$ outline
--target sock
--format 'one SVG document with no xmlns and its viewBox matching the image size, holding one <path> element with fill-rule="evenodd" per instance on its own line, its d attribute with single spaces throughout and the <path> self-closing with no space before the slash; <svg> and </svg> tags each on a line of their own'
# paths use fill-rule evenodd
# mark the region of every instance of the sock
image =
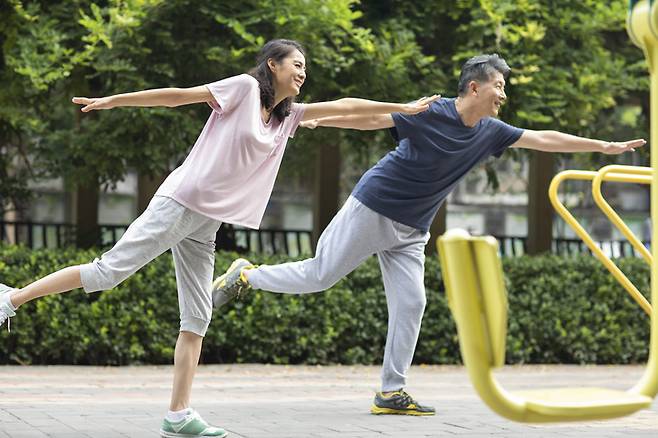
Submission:
<svg viewBox="0 0 658 438">
<path fill-rule="evenodd" d="M 188 408 L 181 410 L 177 411 L 173 411 L 169 410 L 166 416 L 166 419 L 171 422 L 177 422 L 181 421 L 184 417 L 192 412 L 192 408 Z"/>
</svg>

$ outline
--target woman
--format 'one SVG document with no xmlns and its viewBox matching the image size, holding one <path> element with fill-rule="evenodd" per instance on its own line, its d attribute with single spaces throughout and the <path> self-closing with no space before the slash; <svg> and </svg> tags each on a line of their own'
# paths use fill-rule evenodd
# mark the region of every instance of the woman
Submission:
<svg viewBox="0 0 658 438">
<path fill-rule="evenodd" d="M 223 437 L 228 434 L 222 429 L 210 426 L 190 407 L 191 384 L 198 362 L 202 344 L 212 313 L 211 283 L 213 275 L 215 235 L 222 222 L 255 228 L 259 226 L 277 174 L 288 137 L 292 137 L 300 122 L 324 117 L 355 114 L 365 115 L 398 112 L 413 114 L 426 110 L 435 97 L 425 98 L 410 104 L 395 104 L 348 98 L 327 102 L 304 104 L 293 103 L 306 78 L 304 50 L 296 41 L 274 40 L 264 45 L 259 54 L 256 67 L 249 72 L 205 85 L 185 89 L 173 88 L 148 90 L 99 98 L 74 97 L 72 102 L 82 105 L 83 112 L 126 106 L 175 106 L 207 102 L 213 110 L 197 141 L 182 165 L 173 171 L 158 190 L 144 213 L 133 222 L 116 245 L 92 263 L 68 267 L 47 276 L 21 289 L 0 285 L 0 325 L 10 318 L 21 305 L 36 298 L 82 287 L 87 292 L 111 289 L 166 250 L 172 249 L 176 273 L 180 312 L 180 331 L 175 350 L 173 387 L 169 411 L 163 421 L 160 432 L 162 437 Z"/>
</svg>

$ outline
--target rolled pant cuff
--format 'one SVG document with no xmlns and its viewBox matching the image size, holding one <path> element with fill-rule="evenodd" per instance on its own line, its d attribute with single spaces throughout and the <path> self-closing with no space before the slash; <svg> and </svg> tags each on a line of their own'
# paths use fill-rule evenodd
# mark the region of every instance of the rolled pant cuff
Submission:
<svg viewBox="0 0 658 438">
<path fill-rule="evenodd" d="M 180 331 L 185 331 L 194 333 L 202 337 L 204 337 L 207 331 L 210 322 L 199 318 L 189 316 L 187 317 L 181 318 L 180 327 Z"/>
<path fill-rule="evenodd" d="M 102 290 L 100 286 L 97 281 L 98 275 L 96 264 L 99 260 L 95 258 L 94 262 L 85 264 L 79 266 L 80 277 L 83 289 L 86 293 L 90 293 L 95 292 Z"/>
</svg>

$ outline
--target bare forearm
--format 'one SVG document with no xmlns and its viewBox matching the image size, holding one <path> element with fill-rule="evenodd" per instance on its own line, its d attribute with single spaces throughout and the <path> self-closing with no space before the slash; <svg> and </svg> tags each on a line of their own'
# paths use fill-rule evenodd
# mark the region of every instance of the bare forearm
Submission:
<svg viewBox="0 0 658 438">
<path fill-rule="evenodd" d="M 572 135 L 555 131 L 540 131 L 541 137 L 541 142 L 532 149 L 548 152 L 571 152 L 575 153 L 582 152 L 603 152 L 607 142 Z"/>
<path fill-rule="evenodd" d="M 344 98 L 332 101 L 312 103 L 305 105 L 305 109 L 303 117 L 303 121 L 311 120 L 330 117 L 352 115 L 375 115 L 388 114 L 396 112 L 401 112 L 407 114 L 415 114 L 427 110 L 432 102 L 436 101 L 440 96 L 435 95 L 422 98 L 415 102 L 403 104 L 397 103 L 381 102 L 356 98 Z"/>
<path fill-rule="evenodd" d="M 556 131 L 541 131 L 525 130 L 519 139 L 511 146 L 531 149 L 548 152 L 601 152 L 607 154 L 618 154 L 633 151 L 637 148 L 644 146 L 647 142 L 643 139 L 636 139 L 618 142 L 610 142 L 580 137 L 563 133 Z"/>
<path fill-rule="evenodd" d="M 317 126 L 362 130 L 374 130 L 383 128 L 380 115 L 354 115 L 352 116 L 340 116 L 323 118 L 317 120 Z"/>
<path fill-rule="evenodd" d="M 109 96 L 112 104 L 116 107 L 134 106 L 137 107 L 153 107 L 158 106 L 173 107 L 190 103 L 185 101 L 184 96 L 183 89 L 177 88 L 162 88 L 121 94 Z"/>
<path fill-rule="evenodd" d="M 403 104 L 384 102 L 373 101 L 364 99 L 354 98 L 343 98 L 336 101 L 339 106 L 340 107 L 336 110 L 337 114 L 365 115 L 386 114 L 394 112 L 398 112 L 402 110 L 404 106 Z"/>
</svg>

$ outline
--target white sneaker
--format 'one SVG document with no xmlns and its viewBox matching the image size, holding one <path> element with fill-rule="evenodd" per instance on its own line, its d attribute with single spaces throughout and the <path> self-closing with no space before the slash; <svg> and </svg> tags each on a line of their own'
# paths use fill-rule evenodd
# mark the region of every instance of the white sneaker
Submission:
<svg viewBox="0 0 658 438">
<path fill-rule="evenodd" d="M 0 283 L 0 328 L 6 320 L 8 325 L 8 329 L 10 332 L 10 325 L 9 318 L 15 316 L 15 309 L 10 300 L 10 292 L 14 291 L 15 289 L 8 286 Z"/>
</svg>

